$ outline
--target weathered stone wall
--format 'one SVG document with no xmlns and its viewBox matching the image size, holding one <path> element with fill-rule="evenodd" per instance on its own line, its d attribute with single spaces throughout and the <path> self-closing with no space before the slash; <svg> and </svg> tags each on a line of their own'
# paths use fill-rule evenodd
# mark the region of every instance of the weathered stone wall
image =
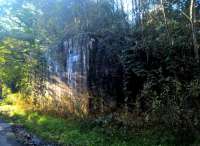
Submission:
<svg viewBox="0 0 200 146">
<path fill-rule="evenodd" d="M 74 112 L 81 113 L 79 112 L 87 113 L 88 109 L 88 100 L 89 98 L 87 82 L 88 81 L 87 77 L 89 68 L 89 49 L 90 38 L 85 35 L 79 35 L 81 36 L 70 37 L 61 42 L 61 45 L 51 49 L 47 54 L 48 65 L 49 73 L 49 81 L 47 84 L 47 96 L 52 97 L 53 102 L 56 103 L 70 112 Z"/>
<path fill-rule="evenodd" d="M 121 51 L 122 49 L 120 43 L 121 43 L 119 38 L 115 36 L 111 33 L 105 33 L 96 37 L 95 37 L 92 48 L 90 51 L 89 62 L 88 83 L 88 88 L 90 92 L 91 98 L 91 104 L 90 108 L 91 112 L 95 111 L 100 112 L 98 111 L 104 112 L 116 109 L 116 107 L 119 107 L 124 100 L 123 87 L 123 68 L 121 60 L 120 62 L 121 56 Z M 97 98 L 98 100 L 95 99 Z"/>
<path fill-rule="evenodd" d="M 46 56 L 48 64 L 49 72 L 49 81 L 47 85 L 47 93 L 51 98 L 52 102 L 58 104 L 57 107 L 60 106 L 71 112 L 82 112 L 86 113 L 99 112 L 104 112 L 109 110 L 114 109 L 123 103 L 124 99 L 123 88 L 123 67 L 120 58 L 122 48 L 116 47 L 121 45 L 119 39 L 110 34 L 96 37 L 87 35 L 80 35 L 67 38 L 63 40 L 60 46 L 54 47 L 48 52 Z"/>
</svg>

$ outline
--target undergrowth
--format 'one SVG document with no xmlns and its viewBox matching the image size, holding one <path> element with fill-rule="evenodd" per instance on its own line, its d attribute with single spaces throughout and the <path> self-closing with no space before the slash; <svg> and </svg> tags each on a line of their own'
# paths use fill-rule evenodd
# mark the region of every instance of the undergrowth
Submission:
<svg viewBox="0 0 200 146">
<path fill-rule="evenodd" d="M 162 128 L 156 128 L 139 132 L 134 132 L 134 130 L 128 127 L 124 127 L 119 125 L 115 125 L 109 118 L 93 120 L 89 119 L 80 119 L 73 117 L 60 118 L 56 116 L 45 115 L 31 109 L 31 107 L 24 102 L 19 98 L 16 97 L 20 94 L 16 94 L 14 95 L 10 95 L 1 102 L 0 111 L 1 117 L 7 120 L 16 124 L 24 126 L 28 131 L 33 133 L 37 135 L 47 141 L 56 142 L 62 145 L 79 146 L 171 146 L 175 145 L 176 138 L 168 131 L 163 132 Z"/>
</svg>

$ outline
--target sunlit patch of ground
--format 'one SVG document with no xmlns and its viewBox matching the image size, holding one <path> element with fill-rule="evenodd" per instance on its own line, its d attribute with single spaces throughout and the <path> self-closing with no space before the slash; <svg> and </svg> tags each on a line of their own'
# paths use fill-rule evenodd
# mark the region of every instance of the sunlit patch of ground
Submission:
<svg viewBox="0 0 200 146">
<path fill-rule="evenodd" d="M 0 113 L 6 114 L 7 115 L 11 117 L 17 114 L 21 115 L 25 115 L 25 112 L 22 108 L 21 110 L 19 106 L 4 105 L 1 105 L 0 108 Z"/>
</svg>

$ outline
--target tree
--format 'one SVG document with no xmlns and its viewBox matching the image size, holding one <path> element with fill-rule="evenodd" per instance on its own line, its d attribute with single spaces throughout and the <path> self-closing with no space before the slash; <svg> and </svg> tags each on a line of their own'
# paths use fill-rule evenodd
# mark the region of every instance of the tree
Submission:
<svg viewBox="0 0 200 146">
<path fill-rule="evenodd" d="M 192 37 L 194 48 L 195 58 L 197 61 L 198 63 L 199 61 L 199 45 L 197 41 L 196 34 L 196 29 L 195 25 L 196 17 L 195 4 L 195 0 L 191 0 L 190 3 L 190 18 L 189 16 L 190 20 L 189 18 L 191 25 Z"/>
</svg>

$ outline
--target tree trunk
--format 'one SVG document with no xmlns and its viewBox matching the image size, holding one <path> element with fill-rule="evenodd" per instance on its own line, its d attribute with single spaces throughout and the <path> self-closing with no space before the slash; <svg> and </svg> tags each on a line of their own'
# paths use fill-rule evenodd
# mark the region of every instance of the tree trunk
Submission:
<svg viewBox="0 0 200 146">
<path fill-rule="evenodd" d="M 198 63 L 199 61 L 199 47 L 196 37 L 196 28 L 194 22 L 196 18 L 195 9 L 195 5 L 194 7 L 195 3 L 195 0 L 191 0 L 190 5 L 190 20 L 191 26 L 192 36 L 193 44 L 194 48 L 195 58 L 197 61 Z"/>
<path fill-rule="evenodd" d="M 164 6 L 163 1 L 164 0 L 160 0 L 160 2 L 161 6 L 164 19 L 164 21 L 167 33 L 168 39 L 171 45 L 172 47 L 174 43 L 172 36 L 170 34 L 169 28 L 167 20 Z"/>
<path fill-rule="evenodd" d="M 121 9 L 124 14 L 124 7 L 123 0 L 120 0 Z"/>
<path fill-rule="evenodd" d="M 0 79 L 0 99 L 4 98 L 3 97 L 2 85 L 2 81 Z"/>
</svg>

